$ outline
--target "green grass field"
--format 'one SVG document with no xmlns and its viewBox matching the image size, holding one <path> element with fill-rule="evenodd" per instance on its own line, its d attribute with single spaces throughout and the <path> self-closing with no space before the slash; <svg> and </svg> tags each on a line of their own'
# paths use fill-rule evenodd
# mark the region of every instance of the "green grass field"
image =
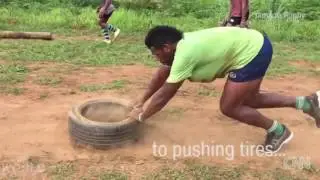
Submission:
<svg viewBox="0 0 320 180">
<path fill-rule="evenodd" d="M 118 4 L 124 3 L 111 18 L 111 23 L 121 28 L 122 32 L 118 40 L 110 46 L 101 41 L 102 36 L 98 27 L 95 7 L 85 6 L 76 6 L 69 3 L 66 6 L 55 0 L 47 5 L 40 4 L 46 1 L 32 3 L 25 1 L 21 1 L 22 5 L 13 1 L 9 3 L 5 1 L 0 5 L 0 30 L 23 31 L 46 31 L 54 33 L 56 39 L 52 41 L 30 40 L 0 40 L 0 94 L 24 95 L 24 88 L 18 85 L 26 81 L 28 74 L 33 71 L 29 66 L 38 62 L 63 63 L 66 69 L 59 69 L 51 73 L 57 73 L 57 77 L 47 76 L 39 77 L 32 83 L 40 85 L 47 85 L 53 87 L 58 87 L 62 81 L 59 75 L 68 73 L 81 67 L 102 67 L 139 64 L 155 67 L 157 64 L 144 45 L 144 35 L 150 27 L 160 24 L 173 25 L 185 31 L 189 31 L 216 26 L 218 22 L 225 16 L 228 4 L 221 0 L 213 2 L 202 0 L 199 6 L 193 6 L 179 1 L 183 5 L 169 1 L 172 6 L 163 10 L 147 9 L 146 4 L 157 6 L 148 1 L 142 1 L 133 5 L 127 2 L 119 1 Z M 320 36 L 319 19 L 309 19 L 318 15 L 320 10 L 318 1 L 309 1 L 314 4 L 314 8 L 301 9 L 308 19 L 290 19 L 285 17 L 279 20 L 271 19 L 258 19 L 256 14 L 268 12 L 268 8 L 272 8 L 276 12 L 284 12 L 283 8 L 290 8 L 297 16 L 299 8 L 292 5 L 295 1 L 272 1 L 276 4 L 255 0 L 252 5 L 256 9 L 251 23 L 253 28 L 266 31 L 270 36 L 274 44 L 274 59 L 268 74 L 268 78 L 275 78 L 286 75 L 304 75 L 317 78 L 320 74 Z M 281 169 L 272 169 L 268 171 L 259 171 L 245 166 L 233 167 L 224 167 L 192 163 L 186 163 L 184 168 L 177 169 L 169 166 L 152 173 L 145 174 L 145 179 L 231 179 L 249 178 L 266 179 L 289 180 L 306 179 L 305 174 L 320 175 L 320 171 L 315 168 L 304 169 L 301 173 L 294 173 Z M 56 164 L 46 166 L 48 176 L 57 179 L 65 179 L 75 177 L 78 172 L 77 165 L 71 164 Z M 79 178 L 83 180 L 95 178 L 120 180 L 130 178 L 125 172 L 100 170 L 87 173 Z M 80 91 L 89 92 L 123 88 L 129 83 L 123 79 L 107 84 L 80 85 Z M 217 92 L 208 92 L 204 89 L 198 95 L 211 96 L 217 96 Z M 41 94 L 42 99 L 48 94 Z"/>
</svg>

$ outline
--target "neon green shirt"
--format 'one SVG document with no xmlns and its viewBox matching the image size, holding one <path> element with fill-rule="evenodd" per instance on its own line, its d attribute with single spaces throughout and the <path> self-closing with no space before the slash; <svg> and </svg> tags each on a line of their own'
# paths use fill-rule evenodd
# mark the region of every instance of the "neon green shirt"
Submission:
<svg viewBox="0 0 320 180">
<path fill-rule="evenodd" d="M 251 29 L 232 27 L 216 27 L 208 29 L 192 32 L 184 33 L 184 38 L 178 42 L 173 63 L 171 67 L 170 74 L 167 80 L 168 83 L 176 83 L 188 79 L 195 82 L 212 81 L 217 78 L 223 78 L 230 70 L 242 68 L 252 60 L 258 53 L 263 44 L 263 35 L 258 31 Z"/>
</svg>

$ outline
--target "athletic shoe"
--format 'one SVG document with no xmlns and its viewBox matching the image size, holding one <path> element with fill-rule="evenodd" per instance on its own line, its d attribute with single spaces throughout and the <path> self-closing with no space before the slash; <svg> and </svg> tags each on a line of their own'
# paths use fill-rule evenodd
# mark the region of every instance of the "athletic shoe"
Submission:
<svg viewBox="0 0 320 180">
<path fill-rule="evenodd" d="M 293 137 L 293 133 L 284 125 L 282 125 L 284 129 L 283 133 L 280 136 L 273 132 L 267 134 L 265 144 L 265 151 L 269 152 L 274 153 L 278 152 L 284 144 L 288 143 Z"/>
<path fill-rule="evenodd" d="M 305 113 L 311 116 L 315 119 L 316 123 L 316 125 L 319 129 L 320 127 L 320 91 L 318 91 L 314 93 L 309 96 L 306 96 L 307 101 L 311 104 L 311 110 L 309 112 L 303 111 Z"/>
<path fill-rule="evenodd" d="M 117 29 L 114 33 L 114 36 L 112 41 L 116 41 L 114 40 L 119 36 L 120 32 L 120 29 L 118 27 Z"/>
<path fill-rule="evenodd" d="M 111 44 L 111 40 L 109 39 L 104 39 L 103 41 L 109 44 Z"/>
</svg>

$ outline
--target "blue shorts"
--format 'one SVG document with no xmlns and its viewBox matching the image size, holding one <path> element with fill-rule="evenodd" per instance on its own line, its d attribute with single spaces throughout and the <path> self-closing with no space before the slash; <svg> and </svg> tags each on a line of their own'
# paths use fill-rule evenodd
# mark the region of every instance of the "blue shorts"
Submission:
<svg viewBox="0 0 320 180">
<path fill-rule="evenodd" d="M 265 33 L 264 34 L 264 41 L 263 45 L 261 49 L 257 55 L 252 61 L 242 68 L 240 69 L 233 70 L 229 72 L 228 79 L 234 82 L 245 82 L 254 80 L 259 79 L 264 77 L 266 72 L 268 69 L 270 63 L 271 63 L 273 52 L 273 48 L 271 43 L 269 39 Z"/>
</svg>

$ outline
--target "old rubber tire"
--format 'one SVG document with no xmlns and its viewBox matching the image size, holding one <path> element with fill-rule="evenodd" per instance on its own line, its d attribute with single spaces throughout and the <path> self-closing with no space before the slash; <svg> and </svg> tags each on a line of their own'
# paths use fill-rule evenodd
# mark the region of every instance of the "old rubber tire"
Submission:
<svg viewBox="0 0 320 180">
<path fill-rule="evenodd" d="M 115 122 L 103 122 L 93 121 L 87 118 L 82 115 L 83 110 L 91 104 L 109 102 L 119 104 L 127 108 L 131 108 L 130 102 L 122 99 L 114 99 L 110 98 L 108 99 L 90 100 L 83 103 L 79 105 L 74 106 L 69 113 L 69 134 L 72 141 L 79 145 L 84 145 L 93 147 L 101 149 L 118 146 L 136 141 L 138 137 L 138 128 L 139 122 L 131 118 L 128 118 L 121 121 Z"/>
</svg>

